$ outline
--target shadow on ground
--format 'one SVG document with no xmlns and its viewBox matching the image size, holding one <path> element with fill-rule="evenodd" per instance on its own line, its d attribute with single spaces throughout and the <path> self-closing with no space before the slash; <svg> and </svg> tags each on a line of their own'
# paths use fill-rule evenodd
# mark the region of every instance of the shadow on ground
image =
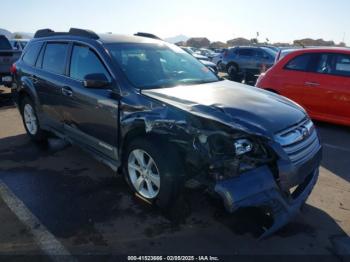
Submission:
<svg viewBox="0 0 350 262">
<path fill-rule="evenodd" d="M 350 127 L 343 126 L 330 124 L 322 122 L 316 122 L 317 129 L 319 133 L 323 147 L 323 157 L 322 166 L 338 176 L 349 182 L 350 182 L 350 176 L 348 159 L 350 159 Z"/>
</svg>

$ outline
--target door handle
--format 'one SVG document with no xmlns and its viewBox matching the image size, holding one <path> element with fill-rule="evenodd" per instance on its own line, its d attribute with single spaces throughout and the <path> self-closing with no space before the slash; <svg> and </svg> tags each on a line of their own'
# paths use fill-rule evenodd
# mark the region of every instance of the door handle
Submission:
<svg viewBox="0 0 350 262">
<path fill-rule="evenodd" d="M 305 82 L 305 84 L 304 82 L 305 86 L 316 87 L 316 86 L 320 86 L 320 84 L 316 82 Z"/>
<path fill-rule="evenodd" d="M 62 94 L 66 96 L 72 97 L 73 96 L 73 92 L 71 88 L 69 87 L 62 87 L 61 90 Z"/>
</svg>

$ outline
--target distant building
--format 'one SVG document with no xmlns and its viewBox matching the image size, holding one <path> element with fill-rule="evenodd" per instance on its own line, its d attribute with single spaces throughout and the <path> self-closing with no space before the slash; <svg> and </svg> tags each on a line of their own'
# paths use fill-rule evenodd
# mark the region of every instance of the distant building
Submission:
<svg viewBox="0 0 350 262">
<path fill-rule="evenodd" d="M 227 44 L 219 41 L 215 42 L 214 42 L 209 45 L 210 48 L 226 48 L 227 46 Z"/>
<path fill-rule="evenodd" d="M 187 40 L 186 45 L 189 46 L 195 47 L 198 48 L 204 48 L 209 47 L 210 43 L 210 42 L 207 38 L 203 37 L 197 37 L 195 38 L 191 38 Z"/>
<path fill-rule="evenodd" d="M 252 44 L 250 40 L 243 38 L 234 38 L 236 39 L 229 40 L 227 41 L 227 45 L 230 46 L 235 46 L 250 45 Z"/>
<path fill-rule="evenodd" d="M 310 38 L 306 38 L 304 39 L 296 40 L 294 41 L 294 45 L 314 46 L 334 46 L 336 45 L 334 41 L 326 41 L 322 39 L 317 39 L 315 40 Z"/>
</svg>

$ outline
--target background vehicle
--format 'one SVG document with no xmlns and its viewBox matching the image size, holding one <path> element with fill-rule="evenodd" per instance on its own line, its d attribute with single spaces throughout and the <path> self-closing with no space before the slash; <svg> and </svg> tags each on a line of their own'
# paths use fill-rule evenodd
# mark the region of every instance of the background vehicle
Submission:
<svg viewBox="0 0 350 262">
<path fill-rule="evenodd" d="M 290 98 L 304 107 L 313 119 L 346 125 L 350 125 L 350 49 L 340 48 L 308 48 L 295 51 L 287 55 L 282 59 L 272 68 L 259 78 L 256 85 L 261 88 L 269 90 Z"/>
<path fill-rule="evenodd" d="M 205 61 L 209 61 L 210 59 L 206 56 L 194 51 L 192 47 L 187 47 L 181 46 L 180 48 L 182 49 L 191 55 L 199 60 Z"/>
<path fill-rule="evenodd" d="M 22 51 L 25 48 L 26 44 L 31 40 L 27 39 L 12 39 L 10 40 L 9 40 L 13 49 L 16 50 Z"/>
<path fill-rule="evenodd" d="M 215 57 L 221 54 L 219 53 L 217 53 L 209 49 L 204 48 L 200 48 L 196 53 L 198 53 L 207 57 L 211 60 L 214 58 L 212 57 Z"/>
<path fill-rule="evenodd" d="M 225 69 L 231 79 L 235 81 L 242 81 L 242 79 L 247 79 L 255 81 L 260 73 L 271 67 L 274 63 L 277 53 L 271 49 L 264 47 L 259 47 L 242 46 L 238 47 L 231 48 L 224 53 L 221 65 L 221 67 Z"/>
<path fill-rule="evenodd" d="M 224 53 L 229 49 L 225 49 L 226 48 L 222 49 L 217 49 L 216 48 L 215 53 L 217 53 L 217 55 L 213 57 L 212 57 L 211 61 L 215 64 L 216 64 L 219 71 L 226 71 L 222 68 L 222 64 L 221 64 L 223 57 Z"/>
<path fill-rule="evenodd" d="M 292 52 L 301 49 L 299 48 L 281 48 L 278 52 L 276 57 L 275 62 L 276 63 L 283 58 L 288 54 Z"/>
<path fill-rule="evenodd" d="M 5 36 L 1 35 L 0 36 L 0 85 L 4 85 L 10 87 L 12 82 L 11 71 L 11 67 L 14 62 L 20 57 L 21 51 L 15 50 L 14 51 L 9 41 Z"/>
<path fill-rule="evenodd" d="M 208 60 L 211 60 L 206 56 L 202 55 L 192 51 L 193 50 L 189 47 L 179 47 L 188 53 L 190 54 L 201 62 L 201 63 L 210 68 L 214 71 L 212 72 L 218 73 L 218 69 L 216 64 Z"/>
<path fill-rule="evenodd" d="M 173 205 L 179 196 L 186 181 L 192 180 L 223 200 L 227 211 L 233 212 L 241 207 L 260 207 L 274 217 L 273 226 L 263 232 L 263 237 L 273 233 L 291 220 L 306 200 L 317 181 L 321 156 L 321 146 L 314 126 L 303 109 L 288 100 L 261 90 L 219 78 L 196 59 L 178 47 L 162 41 L 137 36 L 99 35 L 87 30 L 72 29 L 67 33 L 56 33 L 48 28 L 37 32 L 14 67 L 14 74 L 17 85 L 14 96 L 21 113 L 26 132 L 33 141 L 42 142 L 47 139 L 47 132 L 53 133 L 67 141 L 78 145 L 109 166 L 115 171 L 121 171 L 133 191 L 146 202 L 164 207 Z M 299 189 L 290 192 L 295 186 Z"/>
</svg>

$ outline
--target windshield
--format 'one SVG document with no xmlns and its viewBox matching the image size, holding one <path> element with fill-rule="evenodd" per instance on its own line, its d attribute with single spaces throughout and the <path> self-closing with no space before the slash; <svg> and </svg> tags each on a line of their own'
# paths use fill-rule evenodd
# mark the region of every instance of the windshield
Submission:
<svg viewBox="0 0 350 262">
<path fill-rule="evenodd" d="M 263 47 L 261 48 L 268 53 L 274 58 L 277 56 L 277 52 L 269 48 Z"/>
<path fill-rule="evenodd" d="M 107 48 L 130 82 L 136 87 L 142 89 L 146 89 L 162 87 L 170 87 L 179 85 L 209 83 L 219 81 L 219 78 L 209 69 L 192 56 L 187 53 L 180 48 L 166 43 L 158 44 L 132 43 L 122 44 L 106 44 Z"/>
</svg>

